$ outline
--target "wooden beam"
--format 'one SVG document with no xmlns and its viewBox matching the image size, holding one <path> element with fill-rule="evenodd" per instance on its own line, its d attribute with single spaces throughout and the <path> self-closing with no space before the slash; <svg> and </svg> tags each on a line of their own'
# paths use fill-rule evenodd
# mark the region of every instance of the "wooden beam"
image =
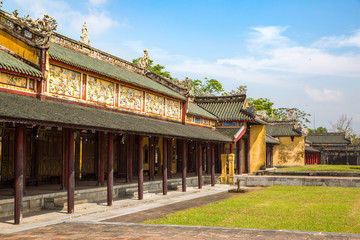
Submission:
<svg viewBox="0 0 360 240">
<path fill-rule="evenodd" d="M 182 140 L 182 192 L 186 192 L 186 177 L 187 171 L 186 173 L 187 159 L 187 152 L 186 147 L 187 149 L 187 144 L 186 140 Z"/>
<path fill-rule="evenodd" d="M 211 154 L 210 143 L 206 143 L 206 173 L 209 174 L 211 173 Z"/>
<path fill-rule="evenodd" d="M 100 186 L 104 187 L 102 186 L 106 185 L 104 184 L 105 166 L 105 133 L 102 131 L 100 131 L 99 134 L 99 140 L 100 150 L 99 148 L 100 155 L 99 153 L 100 161 L 100 180 L 99 178 Z"/>
<path fill-rule="evenodd" d="M 243 161 L 242 157 L 243 153 L 242 145 L 242 141 L 241 138 L 238 142 L 237 151 L 238 155 L 237 162 L 237 169 L 238 173 L 237 171 L 238 174 L 242 174 L 242 159 Z"/>
<path fill-rule="evenodd" d="M 197 154 L 198 170 L 198 188 L 201 189 L 202 187 L 202 146 L 200 142 L 198 142 L 197 145 Z"/>
<path fill-rule="evenodd" d="M 66 128 L 62 128 L 62 174 L 61 189 L 63 190 L 67 189 L 67 165 L 68 153 L 67 134 L 67 130 Z"/>
<path fill-rule="evenodd" d="M 163 136 L 163 167 L 162 171 L 163 181 L 163 195 L 167 195 L 167 177 L 168 159 L 167 142 L 168 144 L 167 138 L 164 138 Z"/>
<path fill-rule="evenodd" d="M 234 153 L 234 149 L 233 151 L 234 147 L 234 144 L 232 143 L 230 143 L 230 154 L 233 154 Z"/>
<path fill-rule="evenodd" d="M 172 138 L 168 139 L 168 148 L 167 146 L 168 152 L 167 158 L 168 160 L 168 178 L 172 179 L 172 166 L 173 152 L 172 139 L 170 139 Z"/>
<path fill-rule="evenodd" d="M 14 220 L 15 224 L 22 224 L 23 210 L 22 202 L 23 198 L 23 170 L 24 138 L 24 125 L 22 124 L 16 123 L 15 128 L 15 137 L 14 158 L 15 162 L 14 163 L 14 188 L 15 192 L 14 207 Z"/>
<path fill-rule="evenodd" d="M 133 139 L 133 135 L 128 134 L 127 137 L 127 181 L 128 183 L 132 183 L 132 178 L 133 172 L 132 174 L 133 160 L 133 146 L 134 142 Z"/>
<path fill-rule="evenodd" d="M 149 156 L 150 161 L 149 168 L 150 171 L 149 176 L 150 180 L 154 181 L 155 171 L 155 152 L 154 137 L 149 137 L 149 147 L 150 147 L 149 151 L 150 157 Z"/>
<path fill-rule="evenodd" d="M 211 186 L 215 186 L 215 143 L 211 143 Z"/>
<path fill-rule="evenodd" d="M 67 212 L 70 214 L 74 212 L 74 198 L 75 182 L 74 159 L 74 133 L 73 129 L 68 129 L 68 182 L 67 201 L 68 205 L 67 208 Z"/>
<path fill-rule="evenodd" d="M 113 138 L 113 133 L 109 132 L 108 135 L 108 156 L 107 175 L 107 204 L 108 206 L 112 206 L 113 198 L 113 170 L 114 172 L 113 166 L 114 158 L 113 143 L 114 145 Z"/>
<path fill-rule="evenodd" d="M 250 159 L 250 133 L 247 139 L 247 173 L 250 173 L 250 162 L 251 164 Z"/>
<path fill-rule="evenodd" d="M 24 125 L 23 130 L 23 195 L 26 195 L 26 150 L 27 152 L 26 148 L 27 143 L 26 138 L 27 140 L 26 135 L 27 137 L 26 132 L 26 125 Z M 1 158 L 0 160 L 1 162 Z"/>
<path fill-rule="evenodd" d="M 143 138 L 142 136 L 138 136 L 138 156 L 138 199 L 141 200 L 143 199 Z"/>
</svg>

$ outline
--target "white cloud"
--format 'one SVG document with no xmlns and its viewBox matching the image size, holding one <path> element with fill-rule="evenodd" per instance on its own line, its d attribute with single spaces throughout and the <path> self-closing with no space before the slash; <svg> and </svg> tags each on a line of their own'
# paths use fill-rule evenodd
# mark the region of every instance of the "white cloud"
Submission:
<svg viewBox="0 0 360 240">
<path fill-rule="evenodd" d="M 253 32 L 250 33 L 251 38 L 248 40 L 247 44 L 248 50 L 252 52 L 261 51 L 266 47 L 268 48 L 271 47 L 281 47 L 290 45 L 292 43 L 289 38 L 286 37 L 281 35 L 282 33 L 288 29 L 288 27 L 274 26 L 267 26 L 265 27 L 252 27 Z"/>
<path fill-rule="evenodd" d="M 357 30 L 353 35 L 349 36 L 344 36 L 346 35 L 339 36 L 323 37 L 318 41 L 313 44 L 313 46 L 321 48 L 327 48 L 331 47 L 335 48 L 346 47 L 360 47 L 360 30 Z"/>
<path fill-rule="evenodd" d="M 90 37 L 91 39 L 91 35 L 99 35 L 113 28 L 118 27 L 122 25 L 116 20 L 112 18 L 109 12 L 95 8 L 91 7 L 87 8 L 82 8 L 83 12 L 77 10 L 66 2 L 62 0 L 49 0 L 45 1 L 39 0 L 34 0 L 30 1 L 26 0 L 15 0 L 17 4 L 27 11 L 26 14 L 29 12 L 32 18 L 42 18 L 44 14 L 48 14 L 52 17 L 57 20 L 58 24 L 58 31 L 64 34 L 73 35 L 77 34 L 80 38 L 81 30 L 82 26 L 84 22 L 87 22 Z M 100 0 L 96 1 L 100 3 Z"/>
<path fill-rule="evenodd" d="M 305 92 L 309 97 L 315 101 L 320 102 L 340 102 L 343 98 L 343 94 L 341 91 L 337 90 L 325 89 L 327 88 L 321 89 L 314 88 L 307 86 L 305 86 L 304 90 Z"/>
<path fill-rule="evenodd" d="M 349 53 L 335 54 L 331 54 L 320 48 L 303 46 L 281 35 L 288 27 L 268 26 L 270 27 L 254 27 L 247 44 L 248 56 L 229 58 L 223 58 L 213 62 L 207 62 L 202 60 L 188 59 L 185 61 L 168 66 L 169 71 L 185 72 L 189 73 L 213 75 L 221 79 L 228 78 L 239 81 L 256 82 L 273 85 L 276 84 L 299 85 L 299 79 L 317 78 L 316 76 L 326 77 L 327 76 L 343 78 L 343 77 L 360 78 L 360 54 Z"/>
<path fill-rule="evenodd" d="M 91 5 L 97 6 L 103 4 L 107 2 L 107 0 L 90 0 L 89 3 Z"/>
</svg>

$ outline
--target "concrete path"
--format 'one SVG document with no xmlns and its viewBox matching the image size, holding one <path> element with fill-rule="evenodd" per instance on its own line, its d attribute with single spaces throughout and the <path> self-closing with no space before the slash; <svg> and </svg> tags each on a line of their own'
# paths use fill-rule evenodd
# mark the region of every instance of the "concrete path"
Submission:
<svg viewBox="0 0 360 240">
<path fill-rule="evenodd" d="M 225 185 L 218 185 L 214 187 L 204 186 L 201 190 L 194 188 L 190 189 L 185 193 L 177 191 L 169 192 L 167 196 L 160 194 L 145 195 L 147 198 L 142 201 L 131 199 L 121 200 L 114 202 L 114 206 L 108 207 L 101 204 L 83 204 L 76 207 L 76 214 L 69 215 L 64 212 L 49 212 L 34 216 L 24 217 L 24 224 L 20 226 L 16 226 L 11 223 L 13 221 L 0 221 L 0 239 L 116 239 L 179 239 L 183 240 L 188 239 L 289 239 L 293 240 L 298 239 L 356 239 L 360 240 L 360 235 L 349 234 L 273 230 L 231 228 L 188 226 L 175 226 L 140 224 L 147 219 L 157 218 L 177 210 L 181 210 L 196 206 L 201 206 L 211 202 L 218 201 L 232 196 L 234 194 L 223 193 L 230 188 Z"/>
</svg>

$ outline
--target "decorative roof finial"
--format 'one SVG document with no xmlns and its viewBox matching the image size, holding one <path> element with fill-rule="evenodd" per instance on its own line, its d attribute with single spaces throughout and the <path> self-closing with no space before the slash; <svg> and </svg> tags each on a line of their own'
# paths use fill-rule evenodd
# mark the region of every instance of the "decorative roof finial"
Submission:
<svg viewBox="0 0 360 240">
<path fill-rule="evenodd" d="M 0 9 L 2 6 L 3 2 L 0 0 Z"/>
<path fill-rule="evenodd" d="M 149 59 L 148 50 L 146 49 L 144 49 L 144 57 L 139 59 L 139 61 L 137 63 L 138 66 L 144 69 L 148 68 L 148 63 Z"/>
<path fill-rule="evenodd" d="M 80 37 L 80 42 L 90 46 L 90 39 L 88 35 L 88 29 L 85 21 L 82 28 L 82 33 Z"/>
<path fill-rule="evenodd" d="M 19 13 L 17 9 L 13 11 L 13 15 L 16 19 L 17 18 Z"/>
<path fill-rule="evenodd" d="M 43 19 L 39 19 L 33 20 L 29 15 L 25 15 L 23 18 L 19 18 L 20 21 L 24 23 L 31 29 L 41 34 L 45 34 L 47 36 L 51 36 L 53 32 L 54 31 L 55 31 L 57 27 L 57 23 L 55 19 L 54 19 L 48 15 L 44 15 Z M 16 10 L 13 12 L 14 16 L 18 14 L 17 10 Z"/>
</svg>

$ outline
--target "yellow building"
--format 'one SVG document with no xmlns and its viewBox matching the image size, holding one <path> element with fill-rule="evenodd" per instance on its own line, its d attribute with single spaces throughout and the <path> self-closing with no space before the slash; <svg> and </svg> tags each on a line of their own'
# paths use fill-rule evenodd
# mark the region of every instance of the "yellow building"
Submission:
<svg viewBox="0 0 360 240">
<path fill-rule="evenodd" d="M 273 166 L 290 166 L 305 165 L 305 138 L 302 133 L 301 130 L 294 121 L 277 121 L 275 122 L 271 122 L 267 125 L 266 129 L 266 133 L 279 140 L 280 144 L 273 146 Z"/>
<path fill-rule="evenodd" d="M 266 122 L 254 116 L 254 114 L 247 110 L 247 103 L 246 94 L 241 95 L 231 96 L 197 97 L 195 99 L 195 103 L 200 107 L 217 117 L 216 129 L 223 134 L 233 139 L 233 142 L 224 144 L 222 151 L 227 154 L 235 154 L 235 174 L 248 173 L 252 173 L 265 168 L 266 162 L 266 152 L 265 129 Z"/>
</svg>

